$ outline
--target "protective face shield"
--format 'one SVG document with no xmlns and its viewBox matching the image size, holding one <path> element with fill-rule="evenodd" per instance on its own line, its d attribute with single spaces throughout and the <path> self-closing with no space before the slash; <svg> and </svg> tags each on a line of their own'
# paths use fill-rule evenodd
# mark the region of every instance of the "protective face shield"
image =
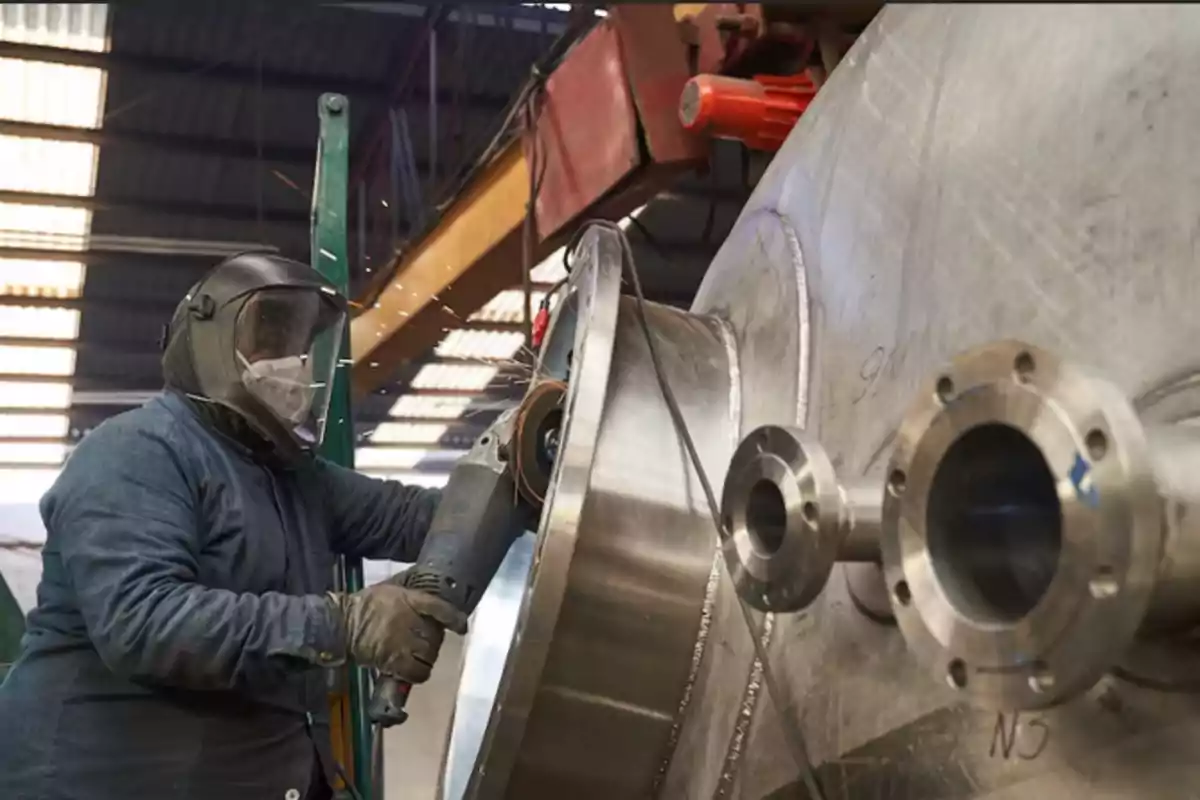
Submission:
<svg viewBox="0 0 1200 800">
<path fill-rule="evenodd" d="M 302 442 L 314 446 L 322 439 L 344 318 L 342 311 L 321 292 L 282 287 L 262 289 L 249 296 L 238 314 L 234 350 L 241 369 L 241 384 Z"/>
<path fill-rule="evenodd" d="M 308 266 L 273 255 L 248 254 L 236 257 L 218 266 L 188 294 L 173 318 L 163 363 L 167 385 L 181 390 L 196 399 L 219 404 L 235 411 L 286 460 L 315 449 L 323 439 L 332 383 L 342 340 L 346 316 L 344 298 Z"/>
</svg>

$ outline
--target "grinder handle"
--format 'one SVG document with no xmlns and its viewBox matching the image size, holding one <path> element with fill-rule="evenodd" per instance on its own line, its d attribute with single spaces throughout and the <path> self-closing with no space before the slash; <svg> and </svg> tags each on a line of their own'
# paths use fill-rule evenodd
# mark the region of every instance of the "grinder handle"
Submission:
<svg viewBox="0 0 1200 800">
<path fill-rule="evenodd" d="M 408 718 L 406 704 L 412 688 L 412 683 L 381 674 L 376 681 L 368 708 L 368 716 L 371 722 L 379 725 L 384 729 L 404 723 Z"/>
<path fill-rule="evenodd" d="M 499 420 L 479 438 L 469 454 L 460 461 L 452 471 L 416 562 L 405 574 L 404 583 L 409 589 L 433 594 L 469 615 L 495 574 L 511 544 L 524 531 L 523 514 L 515 500 L 517 496 L 506 460 L 500 457 L 501 427 Z M 379 676 L 367 708 L 368 719 L 384 728 L 403 723 L 408 717 L 405 707 L 412 687 L 411 683 L 386 676 Z"/>
</svg>

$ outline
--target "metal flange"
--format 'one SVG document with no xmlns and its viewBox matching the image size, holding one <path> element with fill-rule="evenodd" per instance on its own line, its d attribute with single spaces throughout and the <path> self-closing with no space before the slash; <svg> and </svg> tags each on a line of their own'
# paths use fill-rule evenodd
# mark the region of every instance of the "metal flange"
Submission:
<svg viewBox="0 0 1200 800">
<path fill-rule="evenodd" d="M 1037 708 L 1055 704 L 1093 685 L 1127 649 L 1145 619 L 1163 551 L 1162 520 L 1145 434 L 1130 403 L 1118 389 L 1028 344 L 1008 340 L 966 352 L 926 384 L 902 423 L 889 467 L 883 506 L 882 556 L 893 609 L 910 649 L 939 679 L 980 703 L 1008 709 Z"/>
<path fill-rule="evenodd" d="M 804 609 L 821 593 L 837 560 L 877 560 L 879 493 L 868 488 L 847 488 L 840 484 L 827 454 L 816 439 L 801 429 L 769 425 L 756 429 L 742 440 L 730 461 L 722 497 L 724 555 L 737 591 L 746 602 L 763 611 L 788 612 Z"/>
</svg>

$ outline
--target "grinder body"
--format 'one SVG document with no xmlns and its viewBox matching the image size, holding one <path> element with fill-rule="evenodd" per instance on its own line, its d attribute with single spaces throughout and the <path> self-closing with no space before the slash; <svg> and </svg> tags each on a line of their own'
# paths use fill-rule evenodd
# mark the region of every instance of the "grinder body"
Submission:
<svg viewBox="0 0 1200 800">
<path fill-rule="evenodd" d="M 514 541 L 536 520 L 535 511 L 518 495 L 508 457 L 514 413 L 509 412 L 502 416 L 479 437 L 469 453 L 455 466 L 449 478 L 417 561 L 405 574 L 405 587 L 436 595 L 468 614 L 472 613 Z M 372 721 L 386 728 L 407 720 L 405 706 L 411 685 L 382 675 L 376 685 L 368 711 Z"/>
</svg>

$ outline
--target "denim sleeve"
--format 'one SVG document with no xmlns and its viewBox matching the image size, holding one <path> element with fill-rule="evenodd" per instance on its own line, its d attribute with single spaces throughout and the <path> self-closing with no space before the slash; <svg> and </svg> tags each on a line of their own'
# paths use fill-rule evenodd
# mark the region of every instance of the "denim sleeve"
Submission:
<svg viewBox="0 0 1200 800">
<path fill-rule="evenodd" d="M 101 426 L 78 445 L 42 506 L 48 528 L 57 541 L 90 638 L 107 667 L 126 678 L 191 689 L 227 689 L 276 681 L 287 671 L 342 659 L 345 649 L 340 629 L 324 597 L 241 593 L 199 585 L 197 555 L 202 541 L 197 487 L 201 476 L 189 474 L 186 445 L 167 434 L 116 424 Z"/>
<path fill-rule="evenodd" d="M 379 480 L 319 459 L 317 466 L 320 488 L 327 499 L 330 517 L 332 548 L 339 553 L 355 557 L 411 562 L 416 560 L 429 529 L 441 495 L 439 490 L 420 487 L 406 486 L 394 481 Z"/>
</svg>

